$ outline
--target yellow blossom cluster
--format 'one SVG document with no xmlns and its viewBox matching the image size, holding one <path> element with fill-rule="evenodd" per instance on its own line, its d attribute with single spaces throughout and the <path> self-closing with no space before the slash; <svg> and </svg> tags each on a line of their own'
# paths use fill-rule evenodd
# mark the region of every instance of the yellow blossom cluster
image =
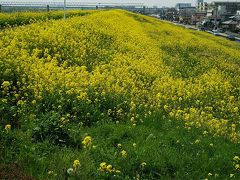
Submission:
<svg viewBox="0 0 240 180">
<path fill-rule="evenodd" d="M 9 124 L 5 125 L 5 130 L 9 131 L 10 129 L 11 131 L 11 126 L 12 125 Z"/>
<path fill-rule="evenodd" d="M 240 160 L 239 156 L 234 156 L 233 160 L 233 164 L 236 170 L 240 170 Z"/>
<path fill-rule="evenodd" d="M 126 158 L 127 156 L 127 151 L 123 150 L 120 152 L 120 153 L 123 158 Z"/>
<path fill-rule="evenodd" d="M 110 163 L 108 166 L 106 162 L 104 162 L 100 163 L 99 167 L 100 166 L 98 170 L 102 172 L 106 172 L 113 173 L 113 172 L 120 173 L 121 171 L 120 170 L 116 170 L 115 167 L 114 169 Z"/>
<path fill-rule="evenodd" d="M 73 166 L 75 169 L 79 167 L 81 166 L 79 165 L 81 165 L 79 160 L 74 160 L 73 165 Z"/>
<path fill-rule="evenodd" d="M 86 148 L 91 147 L 92 143 L 92 137 L 90 136 L 86 136 L 82 142 L 82 143 L 85 149 Z"/>
</svg>

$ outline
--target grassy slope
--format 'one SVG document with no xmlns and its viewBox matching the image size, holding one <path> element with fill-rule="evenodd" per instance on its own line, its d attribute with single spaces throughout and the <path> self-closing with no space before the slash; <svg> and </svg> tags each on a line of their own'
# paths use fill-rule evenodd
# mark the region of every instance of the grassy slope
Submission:
<svg viewBox="0 0 240 180">
<path fill-rule="evenodd" d="M 239 154 L 239 137 L 238 130 L 239 112 L 234 110 L 239 104 L 239 45 L 204 33 L 187 30 L 147 17 L 121 11 L 107 11 L 92 14 L 85 17 L 78 17 L 72 18 L 65 22 L 61 20 L 37 23 L 29 26 L 1 32 L 1 85 L 5 81 L 11 82 L 10 86 L 1 86 L 1 125 L 12 124 L 12 131 L 1 130 L 0 159 L 1 164 L 18 163 L 29 175 L 42 179 L 63 179 L 68 177 L 66 170 L 71 167 L 74 160 L 79 159 L 82 166 L 68 178 L 95 179 L 130 179 L 140 177 L 140 179 L 195 179 L 214 178 L 221 179 L 228 178 L 232 172 L 235 177 L 239 177 L 238 171 L 233 164 L 233 157 Z M 122 173 L 105 173 L 97 170 L 101 162 L 107 162 Z M 96 148 L 84 149 L 81 143 L 86 134 L 90 135 Z M 120 153 L 123 149 L 127 151 L 127 158 L 121 157 Z M 119 143 L 123 144 L 121 150 L 117 147 Z M 141 162 L 146 162 L 146 167 L 141 166 Z M 53 170 L 53 175 L 47 174 Z M 132 147 L 135 142 L 137 147 Z"/>
</svg>

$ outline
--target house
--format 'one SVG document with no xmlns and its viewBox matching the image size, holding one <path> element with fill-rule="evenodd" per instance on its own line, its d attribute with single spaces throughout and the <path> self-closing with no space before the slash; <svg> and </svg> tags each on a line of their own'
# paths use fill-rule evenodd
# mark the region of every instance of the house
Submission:
<svg viewBox="0 0 240 180">
<path fill-rule="evenodd" d="M 196 7 L 186 7 L 182 8 L 178 10 L 179 20 L 181 23 L 190 24 L 192 24 L 192 17 L 196 12 Z"/>
<path fill-rule="evenodd" d="M 240 31 L 240 15 L 237 15 L 229 17 L 229 20 L 222 22 L 222 28 L 227 31 L 236 32 L 236 33 Z"/>
<path fill-rule="evenodd" d="M 177 21 L 178 19 L 178 13 L 176 9 L 174 8 L 168 8 L 165 12 L 165 19 L 171 21 Z"/>
<path fill-rule="evenodd" d="M 177 11 L 178 18 L 181 24 L 182 23 L 187 24 L 191 24 L 192 22 L 192 16 L 196 11 L 196 7 L 192 7 L 191 4 L 192 3 L 177 3 L 175 7 L 175 8 Z"/>
<path fill-rule="evenodd" d="M 205 12 L 195 12 L 192 16 L 192 24 L 196 25 L 197 24 L 204 21 L 205 18 L 207 13 Z"/>
</svg>

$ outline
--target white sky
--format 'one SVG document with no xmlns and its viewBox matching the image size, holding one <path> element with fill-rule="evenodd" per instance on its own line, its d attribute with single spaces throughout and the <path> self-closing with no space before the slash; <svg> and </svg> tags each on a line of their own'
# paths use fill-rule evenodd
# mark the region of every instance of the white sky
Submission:
<svg viewBox="0 0 240 180">
<path fill-rule="evenodd" d="M 159 7 L 166 6 L 170 7 L 175 6 L 176 3 L 192 3 L 193 6 L 195 6 L 196 0 L 66 0 L 69 1 L 88 2 L 91 3 L 143 3 L 147 6 L 153 6 L 155 5 Z M 64 0 L 0 0 L 0 4 L 2 2 L 60 2 Z M 210 2 L 215 0 L 205 0 L 205 1 Z M 226 1 L 236 1 L 238 0 L 224 0 Z M 214 1 L 225 1 L 223 0 L 216 0 Z"/>
</svg>

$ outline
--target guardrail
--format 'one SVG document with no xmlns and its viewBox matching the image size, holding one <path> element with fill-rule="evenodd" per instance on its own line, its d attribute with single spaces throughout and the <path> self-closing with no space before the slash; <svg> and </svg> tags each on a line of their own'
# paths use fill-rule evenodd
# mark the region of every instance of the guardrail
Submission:
<svg viewBox="0 0 240 180">
<path fill-rule="evenodd" d="M 38 6 L 41 7 L 49 5 L 51 7 L 60 7 L 64 5 L 64 2 L 10 2 L 0 1 L 0 3 L 2 6 L 3 7 L 15 7 L 19 6 L 24 7 L 34 7 Z M 118 6 L 125 7 L 142 7 L 145 5 L 142 3 L 103 3 L 79 2 L 67 2 L 66 5 L 67 7 L 78 6 L 110 6 L 114 7 Z"/>
<path fill-rule="evenodd" d="M 118 8 L 136 12 L 143 12 L 145 7 L 143 3 L 101 3 L 75 2 L 67 1 L 66 5 L 66 9 L 85 9 L 114 8 Z M 63 1 L 59 2 L 52 1 L 48 2 L 23 2 L 7 1 L 2 1 L 0 0 L 0 12 L 5 11 L 5 10 L 8 11 L 13 8 L 16 9 L 16 8 L 27 9 L 31 8 L 36 9 L 45 9 L 48 11 L 50 11 L 52 9 L 63 9 L 64 7 L 64 3 Z"/>
</svg>

